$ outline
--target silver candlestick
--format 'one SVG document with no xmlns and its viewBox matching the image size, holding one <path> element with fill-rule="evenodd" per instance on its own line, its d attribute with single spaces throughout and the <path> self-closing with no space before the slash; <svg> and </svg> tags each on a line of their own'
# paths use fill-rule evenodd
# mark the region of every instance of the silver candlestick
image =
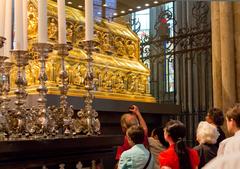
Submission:
<svg viewBox="0 0 240 169">
<path fill-rule="evenodd" d="M 4 139 L 8 132 L 7 125 L 6 113 L 4 112 L 0 109 L 0 140 Z M 2 107 L 3 100 L 2 96 L 4 80 L 4 71 L 3 67 L 4 65 L 4 61 L 8 58 L 5 56 L 0 56 L 0 104 Z M 2 48 L 4 44 L 4 41 L 7 40 L 3 37 L 0 37 L 0 48 Z"/>
<path fill-rule="evenodd" d="M 2 97 L 1 97 L 3 92 L 4 78 L 4 61 L 9 57 L 4 56 L 0 56 L 0 105 L 3 101 Z"/>
<path fill-rule="evenodd" d="M 2 87 L 3 94 L 2 99 L 3 101 L 1 106 L 1 110 L 4 110 L 2 111 L 7 112 L 9 110 L 9 106 L 10 98 L 9 99 L 8 94 L 10 90 L 10 72 L 13 66 L 13 63 L 11 62 L 5 62 L 4 65 L 4 74 L 3 78 L 4 76 L 3 80 L 4 78 L 3 83 L 4 81 L 3 85 L 3 89 Z"/>
<path fill-rule="evenodd" d="M 98 114 L 95 109 L 93 109 L 92 105 L 94 97 L 93 93 L 92 92 L 94 88 L 93 75 L 93 62 L 92 53 L 94 50 L 94 46 L 96 46 L 96 42 L 94 41 L 85 41 L 81 43 L 81 44 L 86 52 L 87 54 L 87 60 L 86 58 L 87 64 L 87 69 L 85 77 L 85 88 L 87 92 L 85 96 L 84 103 L 84 108 L 79 111 L 78 114 L 78 115 L 83 126 L 83 129 L 82 129 L 84 133 L 87 133 L 87 135 L 91 135 L 100 134 L 100 122 L 97 117 L 98 117 Z"/>
<path fill-rule="evenodd" d="M 62 124 L 63 130 L 63 134 L 65 135 L 71 135 L 73 130 L 71 126 L 73 121 L 72 117 L 74 113 L 72 106 L 69 106 L 67 100 L 67 96 L 69 80 L 69 77 L 65 67 L 65 56 L 66 58 L 69 54 L 69 52 L 68 51 L 72 49 L 72 45 L 68 44 L 58 44 L 54 47 L 58 50 L 58 54 L 61 58 L 61 69 L 59 75 L 59 76 L 61 80 L 61 84 L 59 85 L 60 95 L 61 93 L 60 100 L 60 106 L 58 111 L 59 121 L 59 122 L 57 123 Z"/>
<path fill-rule="evenodd" d="M 11 51 L 11 52 L 14 57 L 15 57 L 17 69 L 17 77 L 15 83 L 17 85 L 17 89 L 15 90 L 16 98 L 15 104 L 16 106 L 16 110 L 12 111 L 14 112 L 10 118 L 12 122 L 13 132 L 14 133 L 18 136 L 16 137 L 21 137 L 26 134 L 25 124 L 26 122 L 26 101 L 27 93 L 25 89 L 26 89 L 27 83 L 25 75 L 25 67 L 28 63 L 28 52 L 23 50 L 15 50 Z"/>
<path fill-rule="evenodd" d="M 47 100 L 46 97 L 47 92 L 46 81 L 48 80 L 46 72 L 46 61 L 48 57 L 48 53 L 52 52 L 53 47 L 51 44 L 47 43 L 37 43 L 33 44 L 33 46 L 34 50 L 38 53 L 38 58 L 41 65 L 40 68 L 40 72 L 39 79 L 40 85 L 37 89 L 38 93 L 39 91 L 38 106 L 38 115 L 36 124 L 38 127 L 37 134 L 44 134 L 44 136 L 46 136 L 48 121 L 48 114 L 46 104 Z"/>
</svg>

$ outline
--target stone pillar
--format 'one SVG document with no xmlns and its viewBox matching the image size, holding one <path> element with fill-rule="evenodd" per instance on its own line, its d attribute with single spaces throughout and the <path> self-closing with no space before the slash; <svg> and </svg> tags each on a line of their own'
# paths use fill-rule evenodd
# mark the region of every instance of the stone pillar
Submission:
<svg viewBox="0 0 240 169">
<path fill-rule="evenodd" d="M 214 107 L 222 108 L 222 85 L 221 66 L 221 50 L 220 31 L 220 25 L 219 2 L 215 1 L 214 0 L 211 4 L 211 17 L 212 37 L 212 65 L 213 85 L 213 101 Z"/>
<path fill-rule="evenodd" d="M 222 109 L 225 110 L 231 106 L 236 102 L 236 96 L 235 65 L 234 42 L 234 38 L 233 19 L 233 11 L 232 13 L 233 7 L 232 2 L 225 2 L 221 1 L 223 2 L 219 2 L 220 14 L 220 28 L 221 48 L 221 52 L 222 82 Z"/>
<path fill-rule="evenodd" d="M 233 2 L 234 21 L 234 29 L 235 45 L 235 56 L 236 74 L 236 78 L 237 84 L 236 82 L 237 96 L 237 101 L 239 104 L 240 100 L 240 2 Z"/>
</svg>

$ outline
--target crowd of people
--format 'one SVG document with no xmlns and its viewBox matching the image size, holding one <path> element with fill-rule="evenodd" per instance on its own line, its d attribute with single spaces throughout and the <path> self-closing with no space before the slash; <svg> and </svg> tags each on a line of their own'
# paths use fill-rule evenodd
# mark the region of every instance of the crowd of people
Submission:
<svg viewBox="0 0 240 169">
<path fill-rule="evenodd" d="M 196 132 L 196 140 L 199 144 L 192 148 L 186 145 L 185 137 L 187 133 L 185 125 L 181 122 L 177 120 L 169 120 L 164 127 L 159 126 L 152 130 L 150 137 L 148 137 L 148 127 L 137 106 L 134 105 L 129 108 L 130 113 L 122 115 L 121 122 L 122 131 L 125 136 L 123 145 L 118 147 L 116 157 L 117 163 L 115 168 L 118 169 L 202 169 L 235 169 L 240 168 L 240 105 L 238 104 L 228 110 L 225 114 L 218 108 L 213 108 L 209 110 L 205 118 L 206 121 L 201 121 L 198 125 Z M 233 135 L 232 137 L 226 138 L 225 134 L 221 127 L 224 123 L 226 118 L 227 129 L 229 133 Z"/>
</svg>

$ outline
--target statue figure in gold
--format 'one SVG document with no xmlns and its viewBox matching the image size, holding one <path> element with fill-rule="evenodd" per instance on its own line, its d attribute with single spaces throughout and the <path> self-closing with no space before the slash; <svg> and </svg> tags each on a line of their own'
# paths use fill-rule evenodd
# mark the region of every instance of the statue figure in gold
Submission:
<svg viewBox="0 0 240 169">
<path fill-rule="evenodd" d="M 58 39 L 57 38 L 57 32 L 58 30 L 57 25 L 56 21 L 57 22 L 54 18 L 50 18 L 50 22 L 48 28 L 48 33 L 49 39 L 54 40 Z"/>
<path fill-rule="evenodd" d="M 85 30 L 83 25 L 77 25 L 75 31 L 76 29 L 75 38 L 74 40 L 75 42 L 77 49 L 79 45 L 84 39 L 85 37 Z"/>
<path fill-rule="evenodd" d="M 75 71 L 73 71 L 73 84 L 77 85 L 78 86 L 83 87 L 84 85 L 84 79 L 86 72 L 86 65 L 80 64 L 75 68 Z"/>
<path fill-rule="evenodd" d="M 97 30 L 95 30 L 94 33 L 94 39 L 97 43 L 97 45 L 95 47 L 96 52 L 100 52 L 99 53 L 102 51 L 101 46 L 103 45 L 102 42 L 103 44 L 102 37 L 102 32 L 101 32 Z"/>
<path fill-rule="evenodd" d="M 108 70 L 108 72 L 107 70 L 103 76 L 102 83 L 102 85 L 103 89 L 108 90 L 108 91 L 112 89 L 112 79 L 113 73 L 112 72 Z"/>
<path fill-rule="evenodd" d="M 36 36 L 35 32 L 37 31 L 38 22 L 37 19 L 36 14 L 37 16 L 37 11 L 32 3 L 29 3 L 28 9 L 29 7 L 28 14 L 28 33 L 30 37 Z"/>
<path fill-rule="evenodd" d="M 102 46 L 103 50 L 106 54 L 112 54 L 113 53 L 112 50 L 111 46 L 110 42 L 111 44 L 110 38 L 110 34 L 108 33 L 104 33 L 103 38 L 103 42 Z"/>
<path fill-rule="evenodd" d="M 123 40 L 122 38 L 118 36 L 119 37 L 116 37 L 114 42 L 116 43 L 114 44 L 115 46 L 116 51 L 117 55 L 121 57 L 125 55 L 125 49 L 124 45 Z"/>
<path fill-rule="evenodd" d="M 129 73 L 128 80 L 128 91 L 132 92 L 137 91 L 138 79 L 136 75 L 137 74 L 132 73 L 130 75 Z"/>
<path fill-rule="evenodd" d="M 125 92 L 125 87 L 124 83 L 125 85 L 124 80 L 124 75 L 120 72 L 118 72 L 116 76 L 115 85 L 115 87 L 116 91 L 121 93 Z"/>
<path fill-rule="evenodd" d="M 139 78 L 138 89 L 139 93 L 143 93 L 141 94 L 146 93 L 146 90 L 147 86 L 146 88 L 147 84 L 147 78 L 144 76 L 140 76 Z"/>
<path fill-rule="evenodd" d="M 73 30 L 74 32 L 73 27 L 74 27 L 73 24 L 67 24 L 67 28 L 66 32 L 67 42 L 68 42 L 72 43 L 73 41 Z"/>
<path fill-rule="evenodd" d="M 128 40 L 127 43 L 127 47 L 126 45 L 127 49 L 128 57 L 132 59 L 133 58 L 135 57 L 135 52 L 136 50 L 135 45 L 134 45 L 132 40 Z"/>
</svg>

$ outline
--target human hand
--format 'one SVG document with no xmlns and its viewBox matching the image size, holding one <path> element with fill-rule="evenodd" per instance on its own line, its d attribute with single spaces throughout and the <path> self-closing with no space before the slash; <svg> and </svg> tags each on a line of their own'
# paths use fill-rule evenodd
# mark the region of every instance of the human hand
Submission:
<svg viewBox="0 0 240 169">
<path fill-rule="evenodd" d="M 129 107 L 129 111 L 136 115 L 140 114 L 139 109 L 136 105 L 132 105 Z"/>
</svg>

